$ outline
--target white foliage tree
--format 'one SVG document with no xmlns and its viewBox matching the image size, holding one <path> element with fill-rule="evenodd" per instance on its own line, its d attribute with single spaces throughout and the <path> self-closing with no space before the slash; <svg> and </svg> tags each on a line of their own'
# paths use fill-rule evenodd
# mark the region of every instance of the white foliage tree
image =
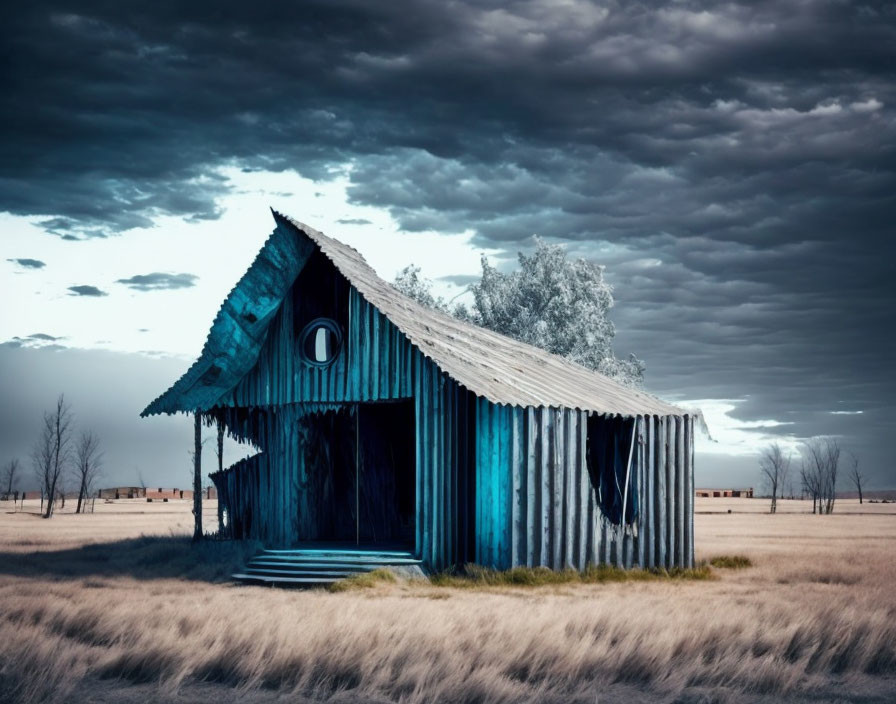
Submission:
<svg viewBox="0 0 896 704">
<path fill-rule="evenodd" d="M 441 297 L 434 296 L 432 292 L 432 282 L 420 276 L 421 268 L 411 264 L 402 269 L 396 276 L 393 285 L 398 291 L 421 304 L 445 313 L 449 312 L 447 305 Z"/>
<path fill-rule="evenodd" d="M 469 313 L 463 306 L 456 306 L 451 312 L 458 317 L 558 355 L 631 386 L 641 386 L 645 365 L 633 355 L 627 360 L 616 358 L 611 347 L 616 328 L 608 317 L 614 303 L 612 288 L 604 279 L 602 267 L 582 259 L 570 259 L 563 246 L 547 244 L 536 237 L 536 248 L 532 255 L 518 254 L 520 268 L 508 274 L 500 273 L 483 255 L 481 280 L 471 286 L 475 304 Z M 432 294 L 430 282 L 420 277 L 420 269 L 412 265 L 402 270 L 394 283 L 398 290 L 421 303 L 448 313 L 450 308 L 443 299 Z"/>
</svg>

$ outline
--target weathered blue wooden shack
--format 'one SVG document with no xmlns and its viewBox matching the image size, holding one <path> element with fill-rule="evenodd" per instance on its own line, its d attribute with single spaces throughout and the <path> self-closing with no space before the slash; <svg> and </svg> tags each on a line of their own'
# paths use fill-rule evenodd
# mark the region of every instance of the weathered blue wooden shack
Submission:
<svg viewBox="0 0 896 704">
<path fill-rule="evenodd" d="M 201 355 L 181 379 L 145 409 L 142 415 L 198 412 L 208 422 L 222 423 L 229 435 L 258 447 L 259 453 L 212 475 L 224 513 L 221 529 L 235 538 L 255 538 L 271 548 L 329 545 L 404 549 L 432 570 L 473 562 L 500 568 L 519 566 L 576 567 L 600 563 L 648 567 L 690 566 L 693 562 L 693 417 L 681 409 L 543 351 L 419 305 L 379 278 L 356 250 L 275 212 L 276 229 L 221 307 Z"/>
</svg>

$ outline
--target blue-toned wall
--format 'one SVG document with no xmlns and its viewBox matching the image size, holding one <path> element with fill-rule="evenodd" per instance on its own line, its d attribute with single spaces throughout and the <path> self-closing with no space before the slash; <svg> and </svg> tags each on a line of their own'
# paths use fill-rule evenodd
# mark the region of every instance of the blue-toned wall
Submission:
<svg viewBox="0 0 896 704">
<path fill-rule="evenodd" d="M 380 312 L 361 297 L 354 288 L 349 288 L 347 318 L 344 324 L 345 337 L 343 350 L 332 364 L 324 369 L 305 364 L 299 355 L 297 330 L 306 322 L 296 315 L 296 296 L 287 296 L 273 321 L 255 367 L 220 404 L 239 407 L 268 406 L 307 402 L 351 402 L 410 398 L 413 392 L 412 377 L 412 347 L 405 337 Z"/>
<path fill-rule="evenodd" d="M 419 556 L 431 567 L 437 569 L 475 561 L 475 452 L 475 397 L 441 372 L 436 365 L 417 351 L 414 358 L 414 392 L 416 423 L 417 531 L 416 542 Z"/>
<path fill-rule="evenodd" d="M 476 562 L 500 568 L 519 566 L 573 567 L 581 569 L 590 564 L 606 563 L 626 567 L 690 567 L 694 561 L 693 516 L 693 419 L 686 417 L 638 417 L 636 424 L 635 452 L 632 462 L 640 509 L 634 525 L 623 529 L 606 520 L 599 507 L 587 463 L 587 413 L 576 409 L 520 408 L 496 405 L 480 399 L 477 406 L 476 499 Z"/>
</svg>

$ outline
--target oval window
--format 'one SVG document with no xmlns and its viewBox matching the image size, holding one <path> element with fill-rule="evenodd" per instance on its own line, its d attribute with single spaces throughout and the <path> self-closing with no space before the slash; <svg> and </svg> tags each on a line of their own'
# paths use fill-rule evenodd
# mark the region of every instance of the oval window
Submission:
<svg viewBox="0 0 896 704">
<path fill-rule="evenodd" d="M 299 348 L 304 361 L 314 366 L 325 367 L 332 363 L 339 353 L 342 343 L 342 333 L 340 327 L 334 320 L 327 318 L 319 318 L 307 324 L 300 335 Z"/>
</svg>

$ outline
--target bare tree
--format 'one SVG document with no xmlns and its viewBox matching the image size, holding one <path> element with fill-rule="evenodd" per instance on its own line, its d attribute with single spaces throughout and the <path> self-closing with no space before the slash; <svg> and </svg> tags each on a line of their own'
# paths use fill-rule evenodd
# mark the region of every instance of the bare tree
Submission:
<svg viewBox="0 0 896 704">
<path fill-rule="evenodd" d="M 813 493 L 813 512 L 815 512 L 815 504 L 817 499 L 818 513 L 832 514 L 834 508 L 841 450 L 839 444 L 836 439 L 828 437 L 815 437 L 805 442 L 803 446 L 803 468 L 802 473 L 804 485 Z"/>
<path fill-rule="evenodd" d="M 41 499 L 41 514 L 46 509 L 47 485 L 52 482 L 54 455 L 54 448 L 52 427 L 47 424 L 46 413 L 39 437 L 32 451 L 32 461 L 35 475 L 39 483 Z M 52 490 L 55 492 L 55 485 Z"/>
<path fill-rule="evenodd" d="M 56 494 L 56 501 L 60 503 L 60 508 L 64 510 L 67 493 L 67 486 L 68 478 L 67 474 L 64 470 L 60 475 L 57 485 Z"/>
<path fill-rule="evenodd" d="M 762 451 L 759 464 L 763 478 L 770 490 L 771 498 L 770 513 L 776 513 L 777 501 L 779 490 L 783 493 L 784 484 L 789 473 L 790 461 L 789 455 L 785 455 L 779 443 L 775 442 Z"/>
<path fill-rule="evenodd" d="M 42 492 L 46 497 L 46 504 L 43 510 L 44 519 L 52 515 L 62 474 L 69 462 L 71 454 L 72 415 L 70 407 L 64 400 L 64 395 L 60 395 L 57 400 L 55 410 L 44 413 L 41 431 L 32 453 L 35 472 L 41 485 Z"/>
<path fill-rule="evenodd" d="M 826 513 L 830 514 L 833 512 L 836 494 L 841 449 L 838 442 L 832 438 L 827 438 L 825 444 L 825 483 L 827 495 L 826 498 Z"/>
<path fill-rule="evenodd" d="M 784 494 L 785 490 L 786 490 L 787 496 L 791 499 L 795 499 L 795 493 L 793 473 L 793 466 L 791 462 L 789 469 L 788 474 L 786 478 L 786 488 L 782 483 L 782 498 L 784 498 Z"/>
<path fill-rule="evenodd" d="M 811 465 L 804 456 L 801 462 L 800 476 L 804 492 L 812 497 L 813 503 L 813 509 L 812 513 L 816 514 L 816 508 L 819 497 L 819 487 L 816 474 L 813 465 Z"/>
<path fill-rule="evenodd" d="M 85 501 L 92 489 L 94 482 L 99 475 L 102 464 L 102 458 L 103 454 L 100 449 L 100 441 L 98 436 L 90 430 L 83 430 L 79 436 L 75 452 L 75 477 L 79 487 L 76 513 L 81 513 L 86 506 Z"/>
<path fill-rule="evenodd" d="M 859 470 L 859 461 L 856 455 L 850 452 L 850 467 L 848 475 L 850 479 L 856 488 L 861 505 L 863 502 L 863 488 L 865 481 L 865 477 Z"/>
<path fill-rule="evenodd" d="M 14 488 L 18 477 L 19 461 L 16 457 L 5 465 L 1 481 L 4 488 L 2 493 L 7 497 L 13 495 Z"/>
<path fill-rule="evenodd" d="M 779 498 L 784 499 L 786 487 L 789 482 L 792 486 L 791 474 L 792 464 L 790 451 L 789 453 L 789 449 L 783 465 L 781 468 L 779 480 Z"/>
</svg>

